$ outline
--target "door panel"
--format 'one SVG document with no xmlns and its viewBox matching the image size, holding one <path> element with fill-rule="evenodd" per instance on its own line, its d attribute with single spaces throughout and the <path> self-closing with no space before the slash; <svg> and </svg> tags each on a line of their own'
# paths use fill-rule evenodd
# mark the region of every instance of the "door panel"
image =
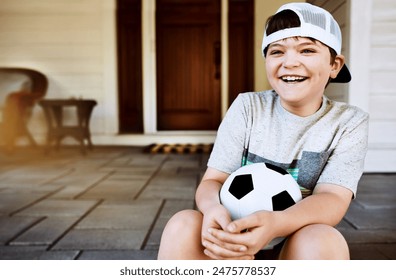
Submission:
<svg viewBox="0 0 396 280">
<path fill-rule="evenodd" d="M 220 121 L 220 1 L 216 0 L 157 0 L 156 36 L 157 44 L 157 116 L 158 130 L 216 130 Z"/>
</svg>

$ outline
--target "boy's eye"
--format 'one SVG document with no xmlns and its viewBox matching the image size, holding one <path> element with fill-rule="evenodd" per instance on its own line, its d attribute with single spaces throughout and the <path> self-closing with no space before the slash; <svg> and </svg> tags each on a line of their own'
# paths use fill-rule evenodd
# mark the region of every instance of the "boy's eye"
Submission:
<svg viewBox="0 0 396 280">
<path fill-rule="evenodd" d="M 277 55 L 282 54 L 282 51 L 274 49 L 275 50 L 270 50 L 269 53 L 271 55 Z"/>
<path fill-rule="evenodd" d="M 301 52 L 307 54 L 314 53 L 317 52 L 313 49 L 303 49 Z"/>
</svg>

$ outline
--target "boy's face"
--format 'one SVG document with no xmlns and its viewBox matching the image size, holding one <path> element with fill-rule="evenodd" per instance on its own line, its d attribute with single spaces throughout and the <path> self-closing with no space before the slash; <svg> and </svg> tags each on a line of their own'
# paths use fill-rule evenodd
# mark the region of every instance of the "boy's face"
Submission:
<svg viewBox="0 0 396 280">
<path fill-rule="evenodd" d="M 277 41 L 269 45 L 266 57 L 266 63 L 267 77 L 270 84 L 280 97 L 282 105 L 285 109 L 295 114 L 302 116 L 307 116 L 312 114 L 317 111 L 320 107 L 324 90 L 330 78 L 335 78 L 342 67 L 344 63 L 344 58 L 341 54 L 337 56 L 333 65 L 330 62 L 331 60 L 329 48 L 319 41 L 303 37 L 292 37 Z"/>
</svg>

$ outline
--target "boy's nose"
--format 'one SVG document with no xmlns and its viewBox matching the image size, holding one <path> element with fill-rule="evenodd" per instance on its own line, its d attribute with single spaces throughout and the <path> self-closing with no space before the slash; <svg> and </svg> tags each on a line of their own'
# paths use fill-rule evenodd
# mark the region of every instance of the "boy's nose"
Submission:
<svg viewBox="0 0 396 280">
<path fill-rule="evenodd" d="M 291 68 L 299 66 L 300 63 L 297 56 L 294 54 L 290 53 L 286 53 L 284 56 L 283 65 L 283 67 L 287 68 Z"/>
</svg>

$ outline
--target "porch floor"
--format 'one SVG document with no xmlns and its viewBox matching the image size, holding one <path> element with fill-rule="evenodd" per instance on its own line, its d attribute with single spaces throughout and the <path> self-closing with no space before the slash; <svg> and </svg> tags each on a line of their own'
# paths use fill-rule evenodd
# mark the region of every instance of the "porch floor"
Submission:
<svg viewBox="0 0 396 280">
<path fill-rule="evenodd" d="M 206 167 L 207 154 L 182 155 L 174 154 L 152 154 L 144 153 L 141 147 L 98 147 L 83 156 L 77 147 L 64 147 L 45 156 L 42 150 L 25 148 L 15 151 L 11 156 L 0 152 L 0 259 L 57 259 L 105 259 L 156 259 L 161 235 L 164 226 L 171 215 L 180 210 L 194 207 L 194 197 L 195 189 Z M 396 259 L 396 174 L 364 174 L 359 187 L 357 199 L 353 201 L 348 213 L 338 227 L 346 238 L 350 246 L 352 259 L 370 259 L 374 260 Z"/>
</svg>

